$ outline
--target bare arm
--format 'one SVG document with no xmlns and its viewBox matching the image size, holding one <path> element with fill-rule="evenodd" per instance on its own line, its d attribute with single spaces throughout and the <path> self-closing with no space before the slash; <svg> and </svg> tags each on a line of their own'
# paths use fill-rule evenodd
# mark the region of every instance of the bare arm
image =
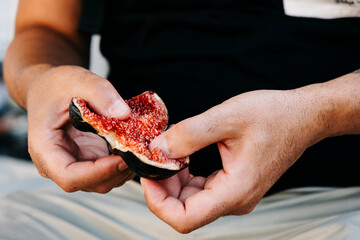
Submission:
<svg viewBox="0 0 360 240">
<path fill-rule="evenodd" d="M 141 178 L 147 204 L 152 212 L 179 232 L 186 233 L 203 226 L 224 215 L 242 215 L 251 212 L 266 192 L 279 178 L 302 154 L 309 147 L 327 137 L 349 134 L 360 134 L 360 75 L 357 71 L 327 82 L 310 85 L 297 89 L 284 91 L 268 90 L 255 91 L 241 94 L 201 114 L 183 121 L 175 125 L 151 143 L 151 147 L 159 146 L 165 154 L 172 158 L 177 158 L 189 155 L 210 144 L 217 142 L 219 151 L 222 157 L 223 169 L 206 178 L 192 176 L 185 171 L 167 180 L 158 182 Z"/>
<path fill-rule="evenodd" d="M 16 22 L 15 37 L 7 52 L 4 63 L 4 78 L 10 93 L 17 103 L 26 109 L 28 114 L 28 141 L 30 155 L 40 174 L 44 177 L 50 178 L 64 190 L 70 192 L 80 190 L 100 192 L 108 192 L 113 188 L 121 185 L 134 176 L 120 157 L 116 156 L 108 156 L 107 144 L 95 135 L 80 132 L 73 128 L 69 122 L 68 106 L 72 97 L 78 97 L 86 99 L 94 110 L 103 115 L 126 119 L 129 114 L 129 108 L 109 81 L 94 74 L 87 70 L 88 60 L 89 37 L 77 31 L 82 9 L 82 0 L 20 0 Z"/>
<path fill-rule="evenodd" d="M 328 111 L 323 116 L 326 120 L 331 123 L 329 131 L 328 136 L 335 136 L 347 134 L 360 134 L 360 70 L 356 71 L 320 85 L 325 93 L 327 93 L 325 100 L 328 100 L 324 104 L 330 106 Z"/>
<path fill-rule="evenodd" d="M 81 0 L 54 0 L 50 1 L 38 0 L 20 0 L 17 14 L 15 30 L 15 37 L 7 52 L 4 64 L 4 78 L 11 95 L 19 105 L 26 108 L 26 93 L 28 85 L 41 74 L 52 66 L 69 65 L 87 66 L 88 60 L 89 36 L 81 34 L 77 31 L 78 23 L 80 19 L 82 7 Z"/>
</svg>

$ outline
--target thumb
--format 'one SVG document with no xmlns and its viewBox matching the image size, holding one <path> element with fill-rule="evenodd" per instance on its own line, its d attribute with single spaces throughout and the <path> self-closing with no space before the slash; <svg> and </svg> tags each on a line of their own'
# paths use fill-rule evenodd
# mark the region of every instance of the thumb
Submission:
<svg viewBox="0 0 360 240">
<path fill-rule="evenodd" d="M 223 140 L 226 136 L 223 116 L 220 111 L 221 111 L 221 107 L 215 107 L 201 114 L 184 120 L 175 125 L 154 139 L 150 144 L 150 151 L 157 147 L 167 156 L 170 158 L 179 158 L 191 155 L 193 153 L 213 143 Z"/>
<path fill-rule="evenodd" d="M 90 78 L 91 79 L 87 79 L 85 91 L 84 90 L 82 98 L 86 99 L 86 100 L 90 107 L 97 113 L 103 116 L 125 119 L 129 117 L 130 113 L 130 109 L 129 107 L 113 86 L 108 80 L 94 74 L 92 74 Z"/>
</svg>

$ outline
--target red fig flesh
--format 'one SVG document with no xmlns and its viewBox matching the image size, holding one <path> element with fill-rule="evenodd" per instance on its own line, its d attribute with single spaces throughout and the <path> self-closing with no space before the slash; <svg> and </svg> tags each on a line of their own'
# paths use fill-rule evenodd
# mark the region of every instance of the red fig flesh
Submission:
<svg viewBox="0 0 360 240">
<path fill-rule="evenodd" d="M 189 157 L 178 159 L 168 159 L 157 147 L 152 151 L 149 150 L 149 145 L 152 140 L 166 129 L 168 121 L 168 113 L 165 104 L 155 92 L 147 91 L 126 101 L 131 110 L 130 116 L 127 120 L 122 120 L 101 116 L 92 111 L 87 105 L 85 100 L 77 98 L 73 98 L 69 106 L 70 120 L 74 127 L 82 131 L 90 131 L 95 133 L 104 138 L 110 147 L 112 153 L 120 155 L 131 169 L 139 176 L 152 179 L 162 179 L 167 178 L 187 167 L 189 163 Z"/>
</svg>

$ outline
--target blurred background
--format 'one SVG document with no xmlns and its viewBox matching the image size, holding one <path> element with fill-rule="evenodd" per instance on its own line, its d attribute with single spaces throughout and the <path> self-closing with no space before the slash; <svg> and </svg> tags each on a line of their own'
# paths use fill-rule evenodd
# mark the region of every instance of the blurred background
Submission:
<svg viewBox="0 0 360 240">
<path fill-rule="evenodd" d="M 12 39 L 14 34 L 14 26 L 17 4 L 18 0 L 0 0 L 0 155 L 7 155 L 26 160 L 30 160 L 27 149 L 27 123 L 26 112 L 18 107 L 11 99 L 8 94 L 3 81 L 3 77 L 2 64 L 6 50 Z"/>
</svg>

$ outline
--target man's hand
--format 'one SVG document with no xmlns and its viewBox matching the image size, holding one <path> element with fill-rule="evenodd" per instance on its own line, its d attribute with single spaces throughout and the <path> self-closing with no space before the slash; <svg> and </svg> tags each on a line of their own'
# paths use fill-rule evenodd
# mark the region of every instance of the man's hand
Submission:
<svg viewBox="0 0 360 240">
<path fill-rule="evenodd" d="M 122 184 L 134 176 L 120 157 L 116 156 L 108 156 L 108 150 L 104 140 L 94 134 L 81 132 L 73 128 L 69 122 L 68 109 L 70 101 L 74 97 L 84 98 L 96 112 L 102 115 L 126 119 L 129 114 L 129 109 L 112 85 L 105 79 L 95 75 L 85 69 L 88 63 L 90 36 L 77 30 L 82 12 L 82 0 L 21 0 L 18 5 L 18 10 L 16 19 L 15 36 L 7 51 L 4 61 L 4 80 L 13 99 L 28 112 L 28 129 L 29 151 L 33 161 L 41 175 L 51 179 L 65 191 L 70 192 L 80 190 L 104 193 Z"/>
<path fill-rule="evenodd" d="M 72 97 L 79 97 L 87 100 L 92 109 L 101 115 L 126 119 L 129 115 L 130 109 L 108 81 L 80 67 L 68 66 L 49 68 L 49 69 L 29 85 L 27 99 L 29 149 L 30 155 L 40 174 L 44 177 L 50 178 L 64 190 L 70 192 L 81 190 L 105 193 L 116 187 L 120 186 L 133 177 L 133 173 L 119 156 L 110 156 L 105 141 L 93 133 L 86 133 L 76 130 L 69 122 L 68 108 Z"/>
<path fill-rule="evenodd" d="M 171 128 L 151 143 L 152 148 L 158 146 L 169 158 L 176 158 L 189 155 L 200 149 L 213 143 L 217 143 L 224 168 L 206 178 L 200 177 L 195 177 L 184 171 L 169 179 L 161 181 L 154 181 L 146 179 L 141 180 L 148 206 L 152 212 L 179 232 L 186 233 L 205 225 L 224 215 L 239 215 L 246 214 L 252 211 L 263 196 L 285 171 L 299 158 L 306 148 L 319 141 L 325 137 L 325 127 L 329 125 L 324 123 L 317 108 L 324 103 L 321 98 L 316 96 L 316 91 L 308 90 L 312 88 L 306 88 L 288 91 L 268 91 L 264 90 L 251 92 L 239 95 L 197 116 L 184 120 Z M 212 159 L 201 159 L 205 164 Z"/>
</svg>

